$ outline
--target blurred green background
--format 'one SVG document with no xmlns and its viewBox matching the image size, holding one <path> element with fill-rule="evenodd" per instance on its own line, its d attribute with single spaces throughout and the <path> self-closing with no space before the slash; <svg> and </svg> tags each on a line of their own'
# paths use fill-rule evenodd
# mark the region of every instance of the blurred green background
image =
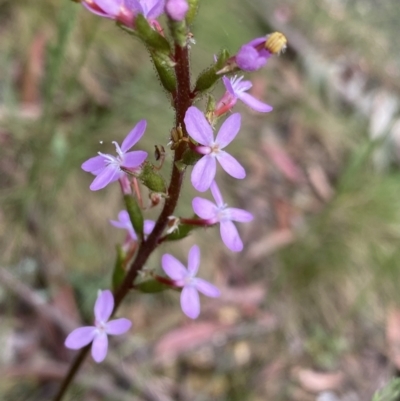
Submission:
<svg viewBox="0 0 400 401">
<path fill-rule="evenodd" d="M 155 295 L 131 294 L 119 313 L 135 322 L 129 337 L 113 339 L 106 362 L 98 366 L 88 359 L 66 400 L 141 400 L 357 401 L 371 400 L 374 392 L 398 374 L 400 367 L 400 208 L 399 204 L 400 184 L 400 43 L 398 39 L 400 12 L 399 0 L 291 0 L 201 0 L 200 12 L 193 27 L 192 63 L 194 80 L 223 46 L 233 52 L 250 39 L 278 30 L 288 36 L 288 52 L 271 59 L 264 69 L 247 76 L 253 83 L 253 95 L 275 107 L 269 115 L 256 114 L 239 103 L 234 109 L 243 113 L 242 130 L 229 150 L 246 166 L 247 178 L 239 182 L 221 173 L 218 178 L 228 204 L 250 210 L 256 217 L 253 223 L 238 225 L 246 247 L 241 254 L 232 254 L 221 243 L 217 229 L 201 230 L 179 243 L 163 246 L 150 259 L 146 267 L 160 271 L 160 255 L 168 251 L 185 261 L 189 247 L 196 242 L 202 247 L 201 275 L 222 288 L 221 300 L 202 299 L 202 315 L 194 322 L 188 321 L 180 310 L 177 292 Z M 122 243 L 125 235 L 108 224 L 123 206 L 117 184 L 95 193 L 88 190 L 92 177 L 80 169 L 81 163 L 98 151 L 113 152 L 112 140 L 121 141 L 140 118 L 148 119 L 148 129 L 140 144 L 152 154 L 155 144 L 167 146 L 174 111 L 156 78 L 144 47 L 109 21 L 90 14 L 81 5 L 64 0 L 0 0 L 0 336 L 4 348 L 0 355 L 0 399 L 8 401 L 50 400 L 73 355 L 62 346 L 66 332 L 90 320 L 98 288 L 109 288 L 117 243 Z M 189 217 L 194 193 L 187 181 L 177 214 Z M 220 84 L 214 91 L 216 98 L 224 93 Z"/>
</svg>

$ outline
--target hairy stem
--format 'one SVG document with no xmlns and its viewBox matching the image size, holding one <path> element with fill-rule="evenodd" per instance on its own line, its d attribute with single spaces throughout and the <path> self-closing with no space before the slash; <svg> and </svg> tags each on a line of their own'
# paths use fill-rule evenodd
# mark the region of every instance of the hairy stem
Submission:
<svg viewBox="0 0 400 401">
<path fill-rule="evenodd" d="M 146 240 L 141 244 L 136 257 L 130 267 L 126 276 L 118 289 L 114 294 L 115 300 L 114 314 L 125 297 L 128 293 L 139 271 L 142 269 L 148 258 L 157 246 L 162 235 L 168 223 L 168 217 L 173 214 L 177 205 L 185 172 L 180 170 L 175 166 L 175 162 L 179 161 L 187 146 L 186 142 L 182 141 L 175 151 L 170 183 L 168 189 L 168 196 L 154 228 L 152 232 Z M 187 109 L 191 106 L 190 87 L 190 72 L 188 48 L 176 45 L 175 50 L 175 60 L 176 62 L 175 71 L 177 83 L 177 90 L 173 100 L 176 114 L 175 123 L 177 127 L 181 126 L 185 137 L 188 137 L 184 123 L 184 119 Z M 61 401 L 86 357 L 90 346 L 87 346 L 81 350 L 73 362 L 56 395 L 53 401 Z"/>
</svg>

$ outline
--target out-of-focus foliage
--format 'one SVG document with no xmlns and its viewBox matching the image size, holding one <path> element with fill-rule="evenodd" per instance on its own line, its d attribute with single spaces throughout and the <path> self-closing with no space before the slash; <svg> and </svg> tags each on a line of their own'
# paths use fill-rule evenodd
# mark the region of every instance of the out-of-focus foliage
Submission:
<svg viewBox="0 0 400 401">
<path fill-rule="evenodd" d="M 239 228 L 246 245 L 243 254 L 231 254 L 224 248 L 215 229 L 196 230 L 181 242 L 166 242 L 145 268 L 160 273 L 160 252 L 170 252 L 183 260 L 194 241 L 202 247 L 201 277 L 211 278 L 224 292 L 220 302 L 205 302 L 200 321 L 188 325 L 180 312 L 178 294 L 165 291 L 155 295 L 131 295 L 123 312 L 135 322 L 131 338 L 113 345 L 108 365 L 85 368 L 70 394 L 70 399 L 133 400 L 173 399 L 190 400 L 319 400 L 328 392 L 334 400 L 367 400 L 400 366 L 396 345 L 400 338 L 396 317 L 399 305 L 400 181 L 400 44 L 398 40 L 399 0 L 321 0 L 315 1 L 203 0 L 192 32 L 197 44 L 192 44 L 193 83 L 223 47 L 232 54 L 246 41 L 277 29 L 289 39 L 288 52 L 269 61 L 265 69 L 249 76 L 254 85 L 252 94 L 274 106 L 274 112 L 262 116 L 238 105 L 237 110 L 244 113 L 242 131 L 229 149 L 245 164 L 248 176 L 244 183 L 228 179 L 220 184 L 228 205 L 248 209 L 257 217 L 253 223 Z M 52 393 L 71 357 L 63 347 L 64 331 L 46 313 L 40 314 L 22 295 L 32 293 L 76 322 L 89 321 L 98 288 L 110 288 L 115 258 L 115 243 L 123 243 L 123 235 L 108 224 L 124 206 L 117 186 L 94 193 L 88 189 L 92 177 L 80 170 L 80 164 L 98 151 L 113 152 L 112 140 L 121 141 L 140 118 L 148 119 L 148 129 L 140 143 L 151 155 L 155 144 L 166 145 L 173 122 L 172 110 L 143 47 L 110 21 L 99 19 L 74 2 L 51 0 L 0 0 L 0 265 L 30 290 L 18 292 L 0 269 L 1 339 L 5 345 L 0 361 L 3 374 L 0 383 L 0 398 L 13 401 L 44 400 Z M 195 192 L 186 184 L 178 213 L 189 218 L 193 213 L 190 202 Z M 373 401 L 392 400 L 397 387 L 375 394 Z M 220 84 L 214 92 L 216 99 L 224 91 Z M 145 218 L 155 218 L 155 210 Z"/>
</svg>

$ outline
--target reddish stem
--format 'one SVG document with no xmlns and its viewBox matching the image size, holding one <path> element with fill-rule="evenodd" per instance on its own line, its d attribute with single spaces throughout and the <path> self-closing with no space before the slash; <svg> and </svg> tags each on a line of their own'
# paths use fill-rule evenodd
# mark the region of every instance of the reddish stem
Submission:
<svg viewBox="0 0 400 401">
<path fill-rule="evenodd" d="M 168 197 L 152 232 L 146 240 L 142 242 L 135 259 L 132 263 L 122 283 L 114 295 L 115 301 L 114 314 L 124 298 L 128 293 L 139 272 L 142 268 L 150 255 L 158 245 L 165 229 L 168 223 L 168 217 L 173 215 L 175 209 L 179 198 L 185 171 L 180 171 L 174 164 L 182 158 L 183 153 L 187 147 L 187 142 L 181 141 L 179 145 L 175 150 L 174 159 L 170 183 L 168 189 Z M 192 102 L 190 95 L 190 72 L 188 48 L 175 45 L 175 51 L 174 58 L 176 62 L 175 71 L 177 83 L 177 89 L 173 100 L 176 113 L 175 123 L 176 127 L 182 126 L 184 138 L 188 136 L 184 122 L 184 119 L 187 109 L 191 106 Z M 53 401 L 61 401 L 73 379 L 85 359 L 90 346 L 86 346 L 79 353 L 71 366 L 60 387 Z"/>
</svg>

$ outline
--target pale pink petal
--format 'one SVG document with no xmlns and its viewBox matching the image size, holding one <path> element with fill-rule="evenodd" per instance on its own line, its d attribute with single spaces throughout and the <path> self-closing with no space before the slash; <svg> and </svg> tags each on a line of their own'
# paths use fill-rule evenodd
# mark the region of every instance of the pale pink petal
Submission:
<svg viewBox="0 0 400 401">
<path fill-rule="evenodd" d="M 200 261 L 200 249 L 197 245 L 193 245 L 190 250 L 189 252 L 188 259 L 188 271 L 192 276 L 196 276 L 199 267 Z"/>
<path fill-rule="evenodd" d="M 238 113 L 234 113 L 224 121 L 217 135 L 215 142 L 219 144 L 221 149 L 225 147 L 235 138 L 238 133 L 240 129 L 241 123 L 241 115 Z"/>
<path fill-rule="evenodd" d="M 96 332 L 96 327 L 92 326 L 84 326 L 86 327 L 81 327 L 74 330 L 68 335 L 64 343 L 67 348 L 72 349 L 78 349 L 82 348 L 90 343 L 94 339 Z"/>
<path fill-rule="evenodd" d="M 119 212 L 118 216 L 119 220 L 118 221 L 112 220 L 109 221 L 111 225 L 115 226 L 113 227 L 124 229 L 128 231 L 129 235 L 132 240 L 137 240 L 137 237 L 130 220 L 129 215 L 127 211 L 124 210 Z"/>
<path fill-rule="evenodd" d="M 248 106 L 254 110 L 260 112 L 269 112 L 273 110 L 273 109 L 274 108 L 267 104 L 260 101 L 251 95 L 247 93 L 242 93 L 238 96 L 240 100 L 241 100 Z"/>
<path fill-rule="evenodd" d="M 151 220 L 145 220 L 144 223 L 144 234 L 149 235 L 153 231 L 155 224 L 155 222 Z"/>
<path fill-rule="evenodd" d="M 118 167 L 117 167 L 113 165 L 108 165 L 108 166 L 104 168 L 102 172 L 98 174 L 90 186 L 90 189 L 93 191 L 99 190 L 105 187 L 109 184 L 113 182 L 118 180 L 121 174 L 121 172 Z"/>
<path fill-rule="evenodd" d="M 81 3 L 87 10 L 96 15 L 103 17 L 110 18 L 114 18 L 114 16 L 110 16 L 104 12 L 101 12 L 91 7 L 92 6 L 85 2 L 87 1 L 82 1 Z"/>
<path fill-rule="evenodd" d="M 230 220 L 240 222 L 248 222 L 253 220 L 253 215 L 247 211 L 242 209 L 234 208 L 229 208 L 225 211 L 229 212 Z"/>
<path fill-rule="evenodd" d="M 115 16 L 118 15 L 120 6 L 122 4 L 122 0 L 95 0 L 95 3 L 107 14 L 111 16 Z"/>
<path fill-rule="evenodd" d="M 146 129 L 147 124 L 147 120 L 140 120 L 127 136 L 122 143 L 121 148 L 121 150 L 125 153 L 139 141 L 143 135 Z"/>
<path fill-rule="evenodd" d="M 223 79 L 223 82 L 226 89 L 230 94 L 236 97 L 236 94 L 233 87 L 230 79 L 225 76 L 221 79 Z"/>
<path fill-rule="evenodd" d="M 159 17 L 160 15 L 164 13 L 165 1 L 163 0 L 147 0 L 147 7 L 148 11 L 146 17 L 146 18 L 151 19 L 155 19 Z"/>
<path fill-rule="evenodd" d="M 220 290 L 215 286 L 207 281 L 200 278 L 196 278 L 195 285 L 197 290 L 206 296 L 215 298 L 220 296 Z"/>
<path fill-rule="evenodd" d="M 119 335 L 123 334 L 128 331 L 131 327 L 132 325 L 131 321 L 125 318 L 120 318 L 108 322 L 106 325 L 105 330 L 108 335 Z"/>
<path fill-rule="evenodd" d="M 243 249 L 243 245 L 242 241 L 234 224 L 230 221 L 221 221 L 220 226 L 220 232 L 222 240 L 229 249 L 234 252 L 239 252 Z"/>
<path fill-rule="evenodd" d="M 204 115 L 197 107 L 191 106 L 187 111 L 184 120 L 186 127 L 187 131 L 191 137 L 199 143 L 203 145 L 208 145 L 212 144 L 213 140 L 213 132 L 211 127 Z"/>
<path fill-rule="evenodd" d="M 84 171 L 93 173 L 103 169 L 106 167 L 106 161 L 104 157 L 100 155 L 91 158 L 84 162 L 81 166 L 81 167 Z"/>
<path fill-rule="evenodd" d="M 94 311 L 96 321 L 106 323 L 110 317 L 114 307 L 114 298 L 112 293 L 108 290 L 103 290 L 98 296 L 95 304 Z"/>
<path fill-rule="evenodd" d="M 190 319 L 195 319 L 199 316 L 200 312 L 200 303 L 199 296 L 198 292 L 195 287 L 191 286 L 186 286 L 182 289 L 180 300 L 182 310 Z"/>
<path fill-rule="evenodd" d="M 214 180 L 210 187 L 211 192 L 213 196 L 217 206 L 220 207 L 224 205 L 224 201 L 222 197 L 221 193 L 215 181 Z"/>
<path fill-rule="evenodd" d="M 124 167 L 131 168 L 135 168 L 141 165 L 146 159 L 148 155 L 148 153 L 144 151 L 133 151 L 125 154 L 123 163 L 121 165 Z"/>
<path fill-rule="evenodd" d="M 217 156 L 217 160 L 218 160 L 221 166 L 225 171 L 226 172 L 233 177 L 238 179 L 242 179 L 246 177 L 246 173 L 244 169 L 236 159 L 229 154 L 224 151 L 221 151 Z"/>
<path fill-rule="evenodd" d="M 206 155 L 197 162 L 192 171 L 191 177 L 191 181 L 194 188 L 200 192 L 206 191 L 210 186 L 215 177 L 216 171 L 216 162 L 215 157 L 210 155 Z"/>
<path fill-rule="evenodd" d="M 248 80 L 243 81 L 238 79 L 237 82 L 237 89 L 236 93 L 239 94 L 239 93 L 247 91 L 252 88 L 253 84 Z M 241 78 L 243 78 L 242 76 Z"/>
<path fill-rule="evenodd" d="M 125 4 L 128 9 L 133 11 L 135 14 L 139 13 L 143 14 L 143 8 L 141 4 L 138 0 L 125 0 Z"/>
<path fill-rule="evenodd" d="M 198 197 L 195 197 L 192 201 L 192 205 L 193 209 L 197 216 L 198 216 L 203 219 L 212 219 L 216 217 L 218 210 L 215 204 L 212 202 L 210 200 Z"/>
<path fill-rule="evenodd" d="M 164 271 L 172 280 L 176 280 L 176 281 L 184 279 L 188 274 L 186 267 L 178 260 L 173 256 L 169 254 L 164 254 L 162 257 L 162 267 Z"/>
<path fill-rule="evenodd" d="M 108 347 L 108 341 L 107 334 L 103 333 L 100 333 L 94 338 L 91 351 L 94 361 L 98 363 L 102 362 L 105 358 L 107 353 Z"/>
</svg>

